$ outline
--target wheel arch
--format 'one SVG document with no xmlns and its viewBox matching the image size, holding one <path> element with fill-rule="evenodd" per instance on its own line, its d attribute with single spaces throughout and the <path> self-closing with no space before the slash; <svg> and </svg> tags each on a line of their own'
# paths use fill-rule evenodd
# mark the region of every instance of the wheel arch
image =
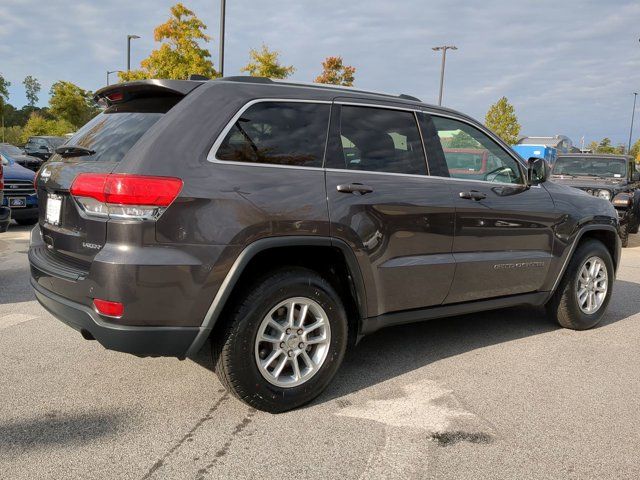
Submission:
<svg viewBox="0 0 640 480">
<path fill-rule="evenodd" d="M 348 275 L 347 282 L 342 285 L 336 285 L 341 279 L 340 272 L 329 280 L 341 295 L 348 292 L 351 296 L 349 304 L 345 305 L 350 323 L 350 336 L 355 339 L 361 330 L 363 320 L 366 316 L 366 297 L 363 277 L 354 253 L 347 243 L 335 238 L 315 236 L 283 236 L 279 237 L 271 237 L 258 240 L 245 247 L 236 259 L 215 296 L 206 314 L 197 336 L 185 355 L 192 357 L 196 355 L 215 328 L 221 315 L 233 297 L 234 292 L 251 278 L 251 274 L 269 266 L 281 265 L 280 261 L 286 258 L 287 264 L 292 265 L 307 266 L 326 274 L 330 270 L 331 264 L 322 260 L 333 259 L 341 263 Z M 308 261 L 303 261 L 304 255 L 308 255 Z M 355 314 L 357 321 L 353 320 Z"/>
<path fill-rule="evenodd" d="M 560 282 L 564 275 L 569 263 L 577 248 L 581 243 L 590 239 L 594 239 L 603 243 L 611 255 L 616 272 L 619 265 L 621 248 L 620 241 L 617 230 L 613 225 L 599 224 L 590 224 L 582 227 L 576 234 L 572 243 L 569 251 L 563 263 L 560 271 L 550 292 L 550 297 L 555 292 Z"/>
</svg>

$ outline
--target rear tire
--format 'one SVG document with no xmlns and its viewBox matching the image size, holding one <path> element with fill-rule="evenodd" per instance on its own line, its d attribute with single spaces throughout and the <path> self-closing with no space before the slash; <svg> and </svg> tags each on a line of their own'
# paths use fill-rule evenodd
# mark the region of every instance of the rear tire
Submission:
<svg viewBox="0 0 640 480">
<path fill-rule="evenodd" d="M 284 412 L 308 403 L 321 393 L 333 378 L 344 357 L 348 336 L 348 326 L 346 313 L 340 298 L 332 286 L 314 271 L 295 266 L 274 271 L 266 275 L 244 290 L 245 294 L 235 302 L 224 332 L 213 339 L 213 358 L 216 372 L 223 385 L 235 396 L 252 407 L 272 413 Z M 313 328 L 314 323 L 325 325 L 314 330 L 302 333 L 304 329 Z M 277 371 L 282 361 L 283 366 Z"/>
<path fill-rule="evenodd" d="M 615 273 L 610 253 L 602 243 L 596 240 L 587 240 L 578 246 L 556 291 L 547 305 L 547 309 L 551 317 L 555 318 L 562 327 L 577 330 L 583 330 L 591 328 L 599 323 L 605 312 L 611 297 Z M 589 276 L 589 270 L 594 269 L 599 265 L 598 273 Z M 593 304 L 589 304 L 589 300 L 584 295 L 592 294 Z M 600 298 L 598 292 L 604 290 L 604 294 Z M 589 305 L 594 305 L 590 310 Z M 582 275 L 585 271 L 588 275 Z"/>
</svg>

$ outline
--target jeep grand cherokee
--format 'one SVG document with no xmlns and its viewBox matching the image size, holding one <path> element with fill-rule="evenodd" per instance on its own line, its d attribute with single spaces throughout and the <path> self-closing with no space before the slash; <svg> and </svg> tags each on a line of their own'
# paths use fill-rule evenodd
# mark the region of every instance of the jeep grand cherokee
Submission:
<svg viewBox="0 0 640 480">
<path fill-rule="evenodd" d="M 145 356 L 192 357 L 210 340 L 217 374 L 230 391 L 249 405 L 275 413 L 308 403 L 326 387 L 338 369 L 348 344 L 382 327 L 516 305 L 545 306 L 563 327 L 586 330 L 599 322 L 608 306 L 620 253 L 616 213 L 610 202 L 548 181 L 545 161 L 533 160 L 526 164 L 501 140 L 476 121 L 461 113 L 427 105 L 407 95 L 395 96 L 327 86 L 294 84 L 265 79 L 233 77 L 209 81 L 148 80 L 109 86 L 95 93 L 106 109 L 61 146 L 36 178 L 41 210 L 38 226 L 32 231 L 29 255 L 33 286 L 40 303 L 62 321 L 109 349 Z M 449 142 L 462 132 L 473 149 L 481 151 L 491 169 L 460 173 Z"/>
</svg>

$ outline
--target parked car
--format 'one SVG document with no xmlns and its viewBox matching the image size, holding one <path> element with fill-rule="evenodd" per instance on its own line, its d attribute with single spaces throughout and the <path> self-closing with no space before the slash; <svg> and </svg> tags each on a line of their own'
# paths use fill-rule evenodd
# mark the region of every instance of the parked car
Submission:
<svg viewBox="0 0 640 480">
<path fill-rule="evenodd" d="M 9 158 L 10 158 L 20 165 L 31 170 L 36 171 L 39 169 L 43 162 L 44 161 L 40 158 L 25 154 L 23 150 L 9 143 L 0 143 L 0 154 L 4 155 Z"/>
<path fill-rule="evenodd" d="M 4 182 L 4 168 L 3 163 L 4 162 L 0 161 L 0 233 L 4 233 L 8 230 L 11 219 L 11 210 L 7 207 L 3 206 L 4 196 L 3 192 Z"/>
<path fill-rule="evenodd" d="M 32 225 L 38 222 L 38 199 L 35 191 L 34 182 L 35 172 L 23 167 L 13 160 L 0 153 L 0 159 L 4 169 L 4 199 L 0 204 L 10 208 L 12 217 L 19 225 Z"/>
<path fill-rule="evenodd" d="M 552 173 L 553 182 L 574 187 L 611 202 L 618 212 L 620 219 L 619 232 L 623 247 L 628 246 L 628 235 L 638 233 L 640 222 L 640 173 L 636 169 L 635 163 L 632 157 L 621 155 L 583 154 L 566 154 L 559 156 Z"/>
<path fill-rule="evenodd" d="M 64 137 L 52 136 L 31 136 L 28 140 L 24 147 L 26 154 L 37 157 L 46 162 L 54 153 L 55 149 L 68 140 Z"/>
<path fill-rule="evenodd" d="M 458 178 L 476 178 L 481 179 L 484 174 L 488 171 L 489 152 L 485 149 L 479 148 L 442 148 L 446 155 L 450 174 L 454 175 Z"/>
<path fill-rule="evenodd" d="M 599 323 L 609 302 L 620 255 L 617 214 L 611 202 L 547 181 L 547 164 L 538 158 L 526 163 L 484 125 L 457 111 L 427 105 L 412 97 L 379 94 L 345 88 L 287 83 L 263 78 L 241 77 L 209 81 L 167 80 L 137 81 L 102 88 L 95 96 L 107 108 L 76 133 L 40 171 L 35 181 L 42 210 L 30 244 L 31 281 L 38 301 L 63 322 L 107 348 L 142 356 L 192 357 L 210 340 L 218 377 L 234 395 L 255 408 L 277 413 L 309 402 L 327 386 L 338 369 L 348 344 L 383 327 L 517 305 L 545 305 L 553 318 L 566 328 L 587 329 Z M 452 137 L 452 131 L 470 135 L 498 164 L 477 179 L 458 178 L 439 139 Z"/>
</svg>

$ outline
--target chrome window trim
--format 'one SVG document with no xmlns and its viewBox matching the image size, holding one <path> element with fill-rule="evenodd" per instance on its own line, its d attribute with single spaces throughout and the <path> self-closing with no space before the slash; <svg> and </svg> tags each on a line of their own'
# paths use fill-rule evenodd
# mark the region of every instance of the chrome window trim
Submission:
<svg viewBox="0 0 640 480">
<path fill-rule="evenodd" d="M 427 179 L 431 178 L 436 179 L 443 177 L 438 177 L 421 174 L 411 174 L 401 173 L 387 172 L 364 170 L 349 169 L 331 168 L 326 168 L 324 169 L 326 172 L 339 173 L 364 174 L 394 176 L 406 177 Z"/>
<path fill-rule="evenodd" d="M 422 151 L 427 174 L 407 174 L 392 172 L 379 172 L 367 170 L 362 170 L 343 168 L 345 169 L 333 168 L 325 168 L 325 170 L 330 171 L 364 172 L 386 174 L 415 177 L 423 177 L 430 176 L 430 169 L 425 145 L 419 121 L 417 115 L 418 110 L 409 108 L 403 108 L 384 105 L 366 104 L 358 102 L 344 101 L 339 100 L 332 103 L 339 105 L 356 106 L 370 108 L 389 109 L 403 111 L 413 114 L 413 119 L 416 128 L 419 134 L 419 138 L 421 143 Z"/>
<path fill-rule="evenodd" d="M 503 141 L 489 130 L 479 125 L 477 125 L 460 116 L 437 112 L 432 111 L 427 108 L 416 108 L 379 104 L 374 104 L 355 101 L 346 101 L 338 100 L 333 103 L 342 105 L 361 106 L 365 107 L 382 108 L 415 112 L 416 118 L 418 113 L 429 114 L 427 115 L 442 117 L 458 121 L 477 129 L 486 135 L 492 140 L 520 166 L 522 177 L 525 181 L 524 183 L 515 184 L 511 183 L 495 182 L 490 182 L 481 180 L 465 179 L 456 179 L 453 177 L 447 177 L 428 175 L 433 177 L 457 180 L 472 181 L 483 183 L 526 186 L 526 171 L 526 167 L 518 156 L 513 154 L 503 146 Z M 427 158 L 426 151 L 423 138 L 423 149 L 425 149 L 425 158 Z M 429 172 L 428 159 L 427 161 L 427 168 Z M 422 133 L 419 127 L 421 137 L 422 139 Z M 419 124 L 417 117 L 416 120 Z"/>
<path fill-rule="evenodd" d="M 412 108 L 408 106 L 405 107 L 393 105 L 379 104 L 374 104 L 363 102 L 348 100 L 341 100 L 337 99 L 333 103 L 341 105 L 354 106 L 367 107 L 387 109 L 407 111 L 408 112 L 422 112 L 424 111 L 417 108 Z M 393 101 L 391 100 L 381 100 L 379 101 Z"/>
<path fill-rule="evenodd" d="M 323 100 L 293 99 L 280 98 L 258 98 L 250 101 L 244 104 L 236 113 L 227 124 L 218 136 L 210 149 L 206 159 L 210 162 L 214 163 L 234 165 L 253 166 L 275 168 L 300 169 L 307 170 L 322 170 L 323 164 L 318 167 L 301 166 L 246 162 L 232 161 L 224 160 L 217 158 L 217 152 L 229 132 L 245 111 L 255 104 L 271 102 L 291 103 L 325 104 L 330 105 L 334 102 Z"/>
<path fill-rule="evenodd" d="M 281 98 L 267 98 L 254 99 L 244 104 L 226 125 L 216 139 L 207 156 L 207 161 L 213 163 L 243 166 L 308 170 L 321 170 L 335 172 L 352 172 L 424 178 L 429 178 L 497 185 L 505 185 L 526 186 L 526 182 L 522 184 L 517 184 L 483 181 L 485 180 L 467 179 L 431 175 L 424 141 L 417 117 L 418 113 L 447 118 L 461 122 L 480 130 L 493 140 L 501 148 L 511 156 L 524 171 L 525 167 L 520 159 L 512 154 L 502 145 L 502 141 L 491 132 L 459 116 L 440 113 L 434 113 L 427 108 L 412 108 L 408 106 L 400 106 L 381 104 L 377 104 L 355 101 L 345 101 L 339 100 L 335 101 L 323 100 Z M 276 164 L 230 161 L 218 159 L 216 155 L 221 143 L 243 113 L 253 105 L 266 102 L 285 102 L 292 103 L 333 104 L 379 108 L 413 112 L 422 143 L 425 160 L 427 164 L 427 175 L 417 174 L 409 174 L 347 169 L 285 165 Z M 541 185 L 534 185 L 529 188 L 541 188 Z M 526 179 L 526 171 L 521 173 Z"/>
</svg>

